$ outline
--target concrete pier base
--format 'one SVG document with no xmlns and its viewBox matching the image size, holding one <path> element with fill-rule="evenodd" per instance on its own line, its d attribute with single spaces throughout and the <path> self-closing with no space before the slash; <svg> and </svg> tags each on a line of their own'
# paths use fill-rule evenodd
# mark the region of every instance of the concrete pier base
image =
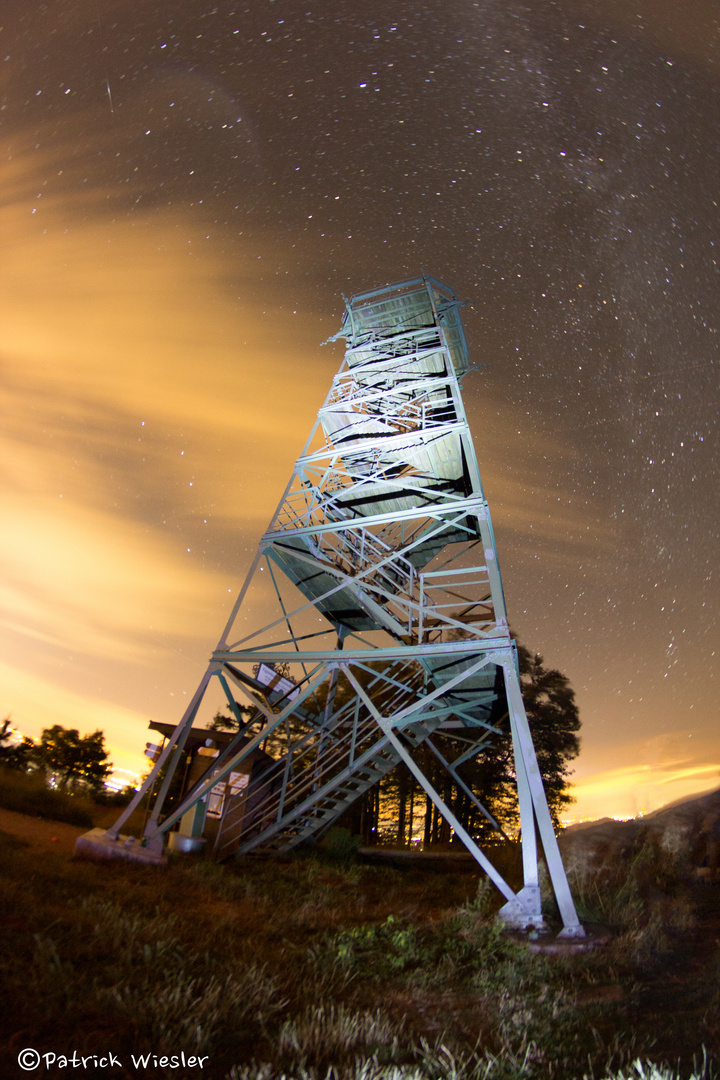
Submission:
<svg viewBox="0 0 720 1080">
<path fill-rule="evenodd" d="M 116 840 L 101 828 L 95 828 L 88 832 L 78 837 L 75 843 L 75 856 L 79 857 L 102 861 L 112 859 L 137 862 L 147 865 L 167 865 L 167 859 L 165 855 L 154 851 L 147 847 L 143 847 L 136 838 L 120 834 Z"/>
</svg>

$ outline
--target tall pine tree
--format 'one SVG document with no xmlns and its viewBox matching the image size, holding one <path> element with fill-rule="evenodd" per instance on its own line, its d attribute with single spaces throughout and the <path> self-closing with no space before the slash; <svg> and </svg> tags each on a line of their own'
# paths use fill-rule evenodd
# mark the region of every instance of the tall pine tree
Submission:
<svg viewBox="0 0 720 1080">
<path fill-rule="evenodd" d="M 518 644 L 518 657 L 523 697 L 553 823 L 558 827 L 563 813 L 573 801 L 568 789 L 571 761 L 578 756 L 580 720 L 574 693 L 566 676 L 554 669 L 545 668 L 543 657 Z M 365 794 L 345 817 L 345 823 L 363 836 L 364 843 L 383 841 L 402 846 L 421 840 L 426 847 L 449 840 L 449 828 L 405 765 L 401 762 L 376 788 Z M 462 780 L 495 819 L 503 833 L 516 831 L 519 824 L 512 745 L 509 737 L 492 742 L 474 758 L 463 763 L 457 771 Z M 450 776 L 428 747 L 424 744 L 413 753 L 424 773 L 464 827 L 478 840 L 487 840 L 499 835 L 463 789 Z M 458 754 L 458 744 L 446 736 L 436 733 L 431 741 L 449 762 Z"/>
</svg>

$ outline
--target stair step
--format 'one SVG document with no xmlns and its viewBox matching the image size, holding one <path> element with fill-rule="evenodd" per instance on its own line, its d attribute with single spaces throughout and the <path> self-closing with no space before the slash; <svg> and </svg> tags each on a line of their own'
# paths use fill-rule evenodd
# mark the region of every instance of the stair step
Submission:
<svg viewBox="0 0 720 1080">
<path fill-rule="evenodd" d="M 279 821 L 275 819 L 278 812 L 280 794 L 268 788 L 262 802 L 250 806 L 254 818 L 243 831 L 243 809 L 245 802 L 253 794 L 247 790 L 226 811 L 216 848 L 217 857 L 227 858 L 236 852 L 262 851 L 271 852 L 289 851 L 304 840 L 320 833 L 348 807 L 394 768 L 399 760 L 398 754 L 385 740 L 372 721 L 364 722 L 356 733 L 359 746 L 370 737 L 376 741 L 357 754 L 355 762 L 348 763 L 347 756 L 353 723 L 341 720 L 331 731 L 326 756 L 319 761 L 307 759 L 307 764 L 291 774 L 284 795 L 284 811 Z M 403 732 L 404 739 L 413 747 L 420 745 L 442 721 L 433 722 L 419 721 Z M 403 703 L 393 700 L 393 707 L 398 708 Z"/>
</svg>

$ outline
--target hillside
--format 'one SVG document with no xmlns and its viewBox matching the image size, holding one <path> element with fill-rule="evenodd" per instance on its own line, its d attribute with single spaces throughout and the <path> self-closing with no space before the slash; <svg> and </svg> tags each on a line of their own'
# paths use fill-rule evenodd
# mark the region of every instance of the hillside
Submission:
<svg viewBox="0 0 720 1080">
<path fill-rule="evenodd" d="M 588 861 L 597 867 L 608 859 L 621 858 L 639 845 L 644 838 L 653 841 L 670 854 L 680 856 L 695 868 L 698 878 L 717 880 L 720 861 L 720 787 L 710 792 L 673 802 L 645 816 L 625 821 L 604 818 L 594 822 L 581 823 L 569 827 L 561 834 L 560 843 L 564 857 L 571 861 L 579 859 Z"/>
</svg>

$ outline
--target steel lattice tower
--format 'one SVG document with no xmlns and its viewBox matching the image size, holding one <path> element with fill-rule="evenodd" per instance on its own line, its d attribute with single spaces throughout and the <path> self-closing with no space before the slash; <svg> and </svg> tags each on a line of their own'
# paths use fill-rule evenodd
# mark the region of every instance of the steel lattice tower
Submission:
<svg viewBox="0 0 720 1080">
<path fill-rule="evenodd" d="M 345 356 L 278 508 L 268 528 L 201 684 L 141 792 L 109 832 L 114 836 L 165 764 L 170 762 L 145 831 L 145 845 L 161 849 L 164 833 L 180 820 L 191 835 L 201 836 L 209 792 L 271 737 L 274 758 L 237 796 L 227 799 L 215 851 L 219 858 L 252 851 L 283 852 L 317 835 L 402 760 L 451 827 L 507 900 L 500 914 L 511 926 L 541 925 L 537 838 L 542 845 L 567 937 L 582 936 L 551 821 L 521 695 L 515 647 L 509 633 L 495 541 L 459 385 L 469 366 L 458 301 L 447 287 L 424 276 L 350 298 L 338 337 L 347 339 Z M 481 812 L 493 822 L 456 770 L 498 739 L 512 738 L 522 836 L 524 886 L 516 895 L 438 794 L 411 753 L 424 743 Z M 161 817 L 174 767 L 209 683 L 218 680 L 241 728 L 178 807 Z M 258 586 L 275 609 L 266 626 L 250 633 L 241 630 L 243 606 Z M 450 736 L 457 752 L 449 762 L 432 743 L 434 732 Z M 247 721 L 236 704 L 238 692 L 255 711 Z M 287 665 L 292 679 L 277 678 L 277 665 Z"/>
</svg>

